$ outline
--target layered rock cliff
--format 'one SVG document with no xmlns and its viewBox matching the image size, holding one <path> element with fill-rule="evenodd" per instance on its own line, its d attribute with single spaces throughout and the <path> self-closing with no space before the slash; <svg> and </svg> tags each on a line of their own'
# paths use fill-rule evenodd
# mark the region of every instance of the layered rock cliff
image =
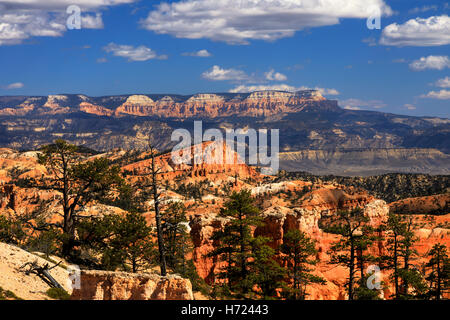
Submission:
<svg viewBox="0 0 450 320">
<path fill-rule="evenodd" d="M 297 112 L 313 106 L 321 108 L 321 102 L 325 108 L 338 110 L 337 103 L 326 100 L 317 90 L 307 90 L 294 93 L 279 91 L 264 91 L 245 94 L 198 94 L 190 96 L 162 95 L 136 95 L 98 98 L 81 95 L 51 95 L 47 97 L 26 97 L 0 102 L 0 116 L 23 116 L 29 114 L 49 115 L 64 114 L 81 111 L 85 113 L 106 116 L 123 116 L 127 115 L 140 116 L 151 116 L 163 118 L 217 117 L 242 116 L 268 116 L 280 113 Z"/>
<path fill-rule="evenodd" d="M 80 287 L 73 290 L 72 296 L 72 300 L 193 300 L 192 286 L 189 280 L 177 276 L 171 275 L 164 277 L 154 274 L 134 274 L 123 272 L 91 271 L 87 271 L 81 270 Z"/>
</svg>

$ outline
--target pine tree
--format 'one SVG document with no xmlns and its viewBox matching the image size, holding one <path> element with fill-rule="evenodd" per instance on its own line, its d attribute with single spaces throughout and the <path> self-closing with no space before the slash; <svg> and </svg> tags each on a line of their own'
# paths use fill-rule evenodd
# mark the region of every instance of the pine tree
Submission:
<svg viewBox="0 0 450 320">
<path fill-rule="evenodd" d="M 426 269 L 432 269 L 427 276 L 426 279 L 429 283 L 429 290 L 428 295 L 436 300 L 441 300 L 444 294 L 449 292 L 450 286 L 450 259 L 449 259 L 446 246 L 441 244 L 435 244 L 431 250 L 426 255 L 430 258 L 427 264 L 425 265 Z"/>
<path fill-rule="evenodd" d="M 129 213 L 124 217 L 122 218 L 113 226 L 115 235 L 110 244 L 112 248 L 112 253 L 122 257 L 122 264 L 127 263 L 131 265 L 131 271 L 134 273 L 145 270 L 155 264 L 156 249 L 152 237 L 152 229 L 148 224 L 144 216 L 139 213 Z"/>
<path fill-rule="evenodd" d="M 280 266 L 278 262 L 274 259 L 276 251 L 266 244 L 271 240 L 270 238 L 258 236 L 252 240 L 252 259 L 249 264 L 251 283 L 259 287 L 255 294 L 266 300 L 269 299 L 277 299 L 277 289 L 282 288 L 284 284 L 284 279 L 286 275 L 285 269 Z"/>
<path fill-rule="evenodd" d="M 336 215 L 325 225 L 321 221 L 321 227 L 324 231 L 340 235 L 341 239 L 333 244 L 330 251 L 331 259 L 331 264 L 341 265 L 348 268 L 349 274 L 346 284 L 348 292 L 349 301 L 354 299 L 357 268 L 357 249 L 363 235 L 362 230 L 363 226 L 370 220 L 365 216 L 360 208 L 355 209 L 350 211 L 338 211 Z"/>
<path fill-rule="evenodd" d="M 223 267 L 215 274 L 215 278 L 220 281 L 222 280 L 226 282 L 221 284 L 222 294 L 226 296 L 230 296 L 234 281 L 233 272 L 235 261 L 235 257 L 238 251 L 239 238 L 234 234 L 233 229 L 234 229 L 230 224 L 226 224 L 222 230 L 215 230 L 211 238 L 212 242 L 217 244 L 217 247 L 206 256 L 210 257 L 215 258 L 220 262 L 224 263 L 227 267 Z"/>
<path fill-rule="evenodd" d="M 283 243 L 280 247 L 281 252 L 286 255 L 285 260 L 289 274 L 289 276 L 292 280 L 292 287 L 286 289 L 286 296 L 288 299 L 301 300 L 305 300 L 307 286 L 313 283 L 324 284 L 326 283 L 324 279 L 310 273 L 312 270 L 309 266 L 317 264 L 317 260 L 313 259 L 317 252 L 315 246 L 315 242 L 310 239 L 306 234 L 298 230 L 290 230 L 283 236 Z"/>
<path fill-rule="evenodd" d="M 108 194 L 110 190 L 123 183 L 123 179 L 120 176 L 120 169 L 116 166 L 111 166 L 108 159 L 104 158 L 97 158 L 91 161 L 84 161 L 80 152 L 80 148 L 70 144 L 63 140 L 56 140 L 54 144 L 42 147 L 39 157 L 39 162 L 46 166 L 51 176 L 50 180 L 41 181 L 42 186 L 53 189 L 62 193 L 63 220 L 63 224 L 50 224 L 61 229 L 63 233 L 62 242 L 62 255 L 70 259 L 74 259 L 74 248 L 79 244 L 76 239 L 76 231 L 78 223 L 78 209 L 85 204 L 93 200 L 103 198 Z"/>
<path fill-rule="evenodd" d="M 385 263 L 385 267 L 392 270 L 392 277 L 394 284 L 394 295 L 396 299 L 410 299 L 416 296 L 420 297 L 425 293 L 426 289 L 422 276 L 418 270 L 412 264 L 418 256 L 417 251 L 413 248 L 417 240 L 414 231 L 420 226 L 414 222 L 414 218 L 410 216 L 391 213 L 383 228 L 386 232 L 387 243 L 386 250 L 389 254 L 381 258 Z"/>
<path fill-rule="evenodd" d="M 401 216 L 394 213 L 390 213 L 387 221 L 382 228 L 387 231 L 386 247 L 386 251 L 388 254 L 383 257 L 384 262 L 387 268 L 393 270 L 392 277 L 394 284 L 394 294 L 396 299 L 400 299 L 400 253 L 401 237 L 405 231 L 405 227 L 402 221 Z"/>
<path fill-rule="evenodd" d="M 168 206 L 162 215 L 161 223 L 162 222 L 163 237 L 165 245 L 167 266 L 176 273 L 184 274 L 186 267 L 186 256 L 191 250 L 189 233 L 188 235 L 186 225 L 188 222 L 186 216 L 186 209 L 182 203 L 172 202 Z"/>
<path fill-rule="evenodd" d="M 139 213 L 128 213 L 123 217 L 115 214 L 109 215 L 99 218 L 95 218 L 84 220 L 79 226 L 79 235 L 83 247 L 94 251 L 96 256 L 100 256 L 101 268 L 109 270 L 115 270 L 120 267 L 125 271 L 129 270 L 135 273 L 145 270 L 155 265 L 158 260 L 157 257 L 155 244 L 152 238 L 152 229 L 148 224 L 144 216 Z"/>
<path fill-rule="evenodd" d="M 26 236 L 25 230 L 19 220 L 12 218 L 8 218 L 4 216 L 0 216 L 0 242 L 3 242 L 11 244 L 17 245 L 21 244 L 24 240 Z"/>
<path fill-rule="evenodd" d="M 254 206 L 250 191 L 246 190 L 239 192 L 233 192 L 220 212 L 220 216 L 229 219 L 222 230 L 215 231 L 212 238 L 218 244 L 215 250 L 208 254 L 211 257 L 216 257 L 221 261 L 226 262 L 226 267 L 221 270 L 217 275 L 218 279 L 226 280 L 226 291 L 230 293 L 233 292 L 239 297 L 246 297 L 251 292 L 254 285 L 250 277 L 249 261 L 252 257 L 252 243 L 253 239 L 252 228 L 261 225 L 261 218 L 258 216 L 259 212 L 258 208 Z"/>
<path fill-rule="evenodd" d="M 373 243 L 377 240 L 381 240 L 381 237 L 375 235 L 375 230 L 372 226 L 368 225 L 363 225 L 361 228 L 361 234 L 357 237 L 356 246 L 357 263 L 359 271 L 359 275 L 358 286 L 355 290 L 355 299 L 360 300 L 380 300 L 380 291 L 376 289 L 370 289 L 367 283 L 368 279 L 372 275 L 366 274 L 365 270 L 369 264 L 378 263 L 380 262 L 380 258 L 378 258 L 369 253 L 368 250 Z"/>
</svg>

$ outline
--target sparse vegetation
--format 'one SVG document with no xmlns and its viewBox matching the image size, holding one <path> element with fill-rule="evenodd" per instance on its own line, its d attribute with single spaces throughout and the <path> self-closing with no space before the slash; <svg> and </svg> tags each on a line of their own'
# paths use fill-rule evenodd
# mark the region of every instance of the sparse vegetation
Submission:
<svg viewBox="0 0 450 320">
<path fill-rule="evenodd" d="M 9 290 L 4 290 L 1 286 L 0 289 L 0 300 L 22 300 L 22 299 L 16 296 L 13 292 Z"/>
<path fill-rule="evenodd" d="M 70 300 L 70 294 L 66 291 L 64 289 L 58 288 L 51 288 L 47 290 L 46 293 L 50 298 L 57 300 Z"/>
<path fill-rule="evenodd" d="M 342 177 L 330 175 L 324 176 L 318 176 L 302 172 L 286 172 L 284 171 L 279 174 L 276 181 L 295 180 L 301 180 L 316 183 L 333 182 L 350 187 L 367 190 L 371 194 L 380 199 L 384 200 L 388 203 L 411 197 L 420 197 L 446 193 L 450 192 L 450 175 L 435 175 L 413 174 L 394 173 L 377 176 L 365 177 Z"/>
</svg>

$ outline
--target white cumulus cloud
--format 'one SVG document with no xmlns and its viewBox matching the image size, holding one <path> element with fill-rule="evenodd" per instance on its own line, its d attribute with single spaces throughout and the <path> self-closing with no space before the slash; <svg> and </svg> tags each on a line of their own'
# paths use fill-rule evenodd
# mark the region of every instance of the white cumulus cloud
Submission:
<svg viewBox="0 0 450 320">
<path fill-rule="evenodd" d="M 273 85 L 240 85 L 228 91 L 234 93 L 245 93 L 259 91 L 268 91 L 266 90 L 275 91 L 282 91 L 293 92 L 307 90 L 318 90 L 321 94 L 326 95 L 339 95 L 339 92 L 335 89 L 329 89 L 317 87 L 313 88 L 308 87 L 304 86 L 297 87 L 285 84 L 277 84 Z"/>
<path fill-rule="evenodd" d="M 438 10 L 438 6 L 436 5 L 427 5 L 420 7 L 416 7 L 408 11 L 408 13 L 413 14 L 421 13 L 429 11 L 434 11 Z"/>
<path fill-rule="evenodd" d="M 266 80 L 273 81 L 285 81 L 287 80 L 287 76 L 278 72 L 275 72 L 275 70 L 271 69 L 269 72 L 265 73 L 265 76 Z"/>
<path fill-rule="evenodd" d="M 247 80 L 250 78 L 249 77 L 244 71 L 235 69 L 225 69 L 219 66 L 216 65 L 211 68 L 203 73 L 202 76 L 205 79 L 213 81 L 242 81 Z"/>
<path fill-rule="evenodd" d="M 354 110 L 358 111 L 356 110 L 361 110 L 361 108 L 359 107 L 349 105 L 345 105 L 343 108 L 347 110 Z"/>
<path fill-rule="evenodd" d="M 384 45 L 399 46 L 441 46 L 450 44 L 450 17 L 446 15 L 440 16 L 432 16 L 428 18 L 418 18 L 412 19 L 403 24 L 392 23 L 383 29 L 382 35 L 380 43 Z"/>
<path fill-rule="evenodd" d="M 444 90 L 436 91 L 431 91 L 428 93 L 421 96 L 421 98 L 427 98 L 443 100 L 449 100 L 450 98 L 450 90 L 442 89 Z"/>
<path fill-rule="evenodd" d="M 195 52 L 188 52 L 181 54 L 184 56 L 201 57 L 210 57 L 213 55 L 207 50 L 203 49 Z"/>
<path fill-rule="evenodd" d="M 97 13 L 94 15 L 83 15 L 81 18 L 81 28 L 92 29 L 103 29 L 104 27 L 103 21 L 101 13 Z"/>
<path fill-rule="evenodd" d="M 366 108 L 379 109 L 386 107 L 386 105 L 383 101 L 377 100 L 372 100 L 366 101 L 358 99 L 352 98 L 340 101 L 340 103 L 343 107 L 344 109 L 351 110 L 361 110 L 362 107 Z"/>
<path fill-rule="evenodd" d="M 409 64 L 410 69 L 415 70 L 413 71 L 435 70 L 443 70 L 450 67 L 450 60 L 448 56 L 433 56 L 431 55 L 427 57 L 422 57 L 419 59 L 414 61 Z"/>
<path fill-rule="evenodd" d="M 19 89 L 24 87 L 24 84 L 21 82 L 14 82 L 16 83 L 12 83 L 4 87 L 4 88 L 8 90 Z"/>
<path fill-rule="evenodd" d="M 444 79 L 439 79 L 436 83 L 437 88 L 438 87 L 445 88 L 450 88 L 450 77 L 446 76 L 448 77 L 442 78 Z"/>
<path fill-rule="evenodd" d="M 141 23 L 145 29 L 161 34 L 169 34 L 178 38 L 199 39 L 203 38 L 235 44 L 246 44 L 251 40 L 262 40 L 269 41 L 292 36 L 298 31 L 306 28 L 336 25 L 344 18 L 355 18 L 364 19 L 372 16 L 375 8 L 385 15 L 391 15 L 393 10 L 382 0 L 241 0 L 185 0 L 171 3 L 165 2 L 158 5 Z"/>
<path fill-rule="evenodd" d="M 18 0 L 0 0 L 0 45 L 10 45 L 19 44 L 32 37 L 58 37 L 63 35 L 67 30 L 66 24 L 70 15 L 65 11 L 69 6 L 74 5 L 79 6 L 81 10 L 81 28 L 90 29 L 102 29 L 104 26 L 101 13 L 100 11 L 110 6 L 126 3 L 130 3 L 137 0 Z"/>
<path fill-rule="evenodd" d="M 115 56 L 126 58 L 130 61 L 146 61 L 152 59 L 158 59 L 162 60 L 167 59 L 167 55 L 157 55 L 157 53 L 151 49 L 147 47 L 142 45 L 140 46 L 134 47 L 130 45 L 120 45 L 113 43 L 111 43 L 103 48 L 106 52 L 111 53 Z"/>
</svg>

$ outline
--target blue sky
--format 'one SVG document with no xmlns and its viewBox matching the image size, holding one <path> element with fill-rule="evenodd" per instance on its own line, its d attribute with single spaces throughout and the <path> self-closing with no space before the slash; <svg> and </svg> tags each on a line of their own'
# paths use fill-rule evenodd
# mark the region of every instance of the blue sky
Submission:
<svg viewBox="0 0 450 320">
<path fill-rule="evenodd" d="M 252 0 L 193 0 L 177 1 L 85 0 L 24 0 L 18 1 L 0 0 L 0 95 L 42 95 L 64 93 L 81 93 L 92 96 L 139 93 L 167 93 L 190 94 L 202 92 L 246 91 L 260 89 L 281 89 L 320 88 L 326 97 L 339 100 L 342 107 L 415 115 L 450 117 L 449 61 L 450 25 L 448 1 L 360 0 Z M 78 4 L 82 10 L 81 30 L 64 30 L 68 16 L 65 10 L 71 4 Z M 367 29 L 366 19 L 378 7 L 382 13 L 380 29 Z"/>
</svg>

